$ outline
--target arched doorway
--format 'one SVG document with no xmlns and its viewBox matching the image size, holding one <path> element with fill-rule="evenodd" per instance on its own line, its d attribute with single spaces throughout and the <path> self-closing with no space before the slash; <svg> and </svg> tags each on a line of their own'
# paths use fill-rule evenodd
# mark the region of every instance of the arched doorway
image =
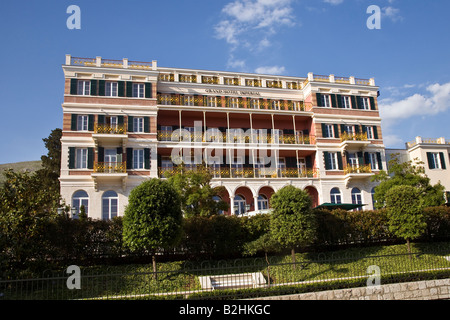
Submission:
<svg viewBox="0 0 450 320">
<path fill-rule="evenodd" d="M 319 205 L 319 199 L 318 192 L 316 188 L 311 186 L 307 186 L 305 189 L 311 198 L 312 206 L 313 209 Z"/>
</svg>

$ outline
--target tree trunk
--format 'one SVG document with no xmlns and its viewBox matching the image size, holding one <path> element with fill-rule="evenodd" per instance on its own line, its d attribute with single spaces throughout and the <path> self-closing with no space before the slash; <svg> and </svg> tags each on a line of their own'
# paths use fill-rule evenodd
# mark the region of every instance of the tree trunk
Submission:
<svg viewBox="0 0 450 320">
<path fill-rule="evenodd" d="M 296 265 L 295 252 L 295 248 L 292 248 L 291 250 L 291 254 L 292 258 L 293 267 L 294 271 L 296 269 Z"/>
<path fill-rule="evenodd" d="M 157 274 L 156 261 L 156 257 L 154 253 L 152 256 L 152 261 L 153 269 L 154 279 L 157 280 Z"/>
</svg>

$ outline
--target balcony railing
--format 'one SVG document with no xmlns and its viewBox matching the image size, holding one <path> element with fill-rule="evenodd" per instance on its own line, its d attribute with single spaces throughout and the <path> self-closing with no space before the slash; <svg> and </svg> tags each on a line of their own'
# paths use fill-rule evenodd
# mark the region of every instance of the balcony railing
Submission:
<svg viewBox="0 0 450 320">
<path fill-rule="evenodd" d="M 94 133 L 103 134 L 126 134 L 126 126 L 124 125 L 115 125 L 103 124 L 95 123 L 94 126 Z"/>
<path fill-rule="evenodd" d="M 278 134 L 258 134 L 248 135 L 236 133 L 225 133 L 220 131 L 216 132 L 210 132 L 206 135 L 202 132 L 194 133 L 179 131 L 163 131 L 159 130 L 157 134 L 158 141 L 181 141 L 202 142 L 208 142 L 208 143 L 217 141 L 225 143 L 248 143 L 271 144 L 293 144 L 312 145 L 316 143 L 315 137 L 311 135 Z"/>
<path fill-rule="evenodd" d="M 367 133 L 362 133 L 350 134 L 346 132 L 343 132 L 341 136 L 341 142 L 348 141 L 348 140 L 359 141 L 366 141 L 368 140 Z"/>
<path fill-rule="evenodd" d="M 125 161 L 123 162 L 95 162 L 94 165 L 94 173 L 126 173 L 126 163 Z"/>
<path fill-rule="evenodd" d="M 371 173 L 372 173 L 371 165 L 369 164 L 370 165 L 366 165 L 352 166 L 350 165 L 345 168 L 344 171 L 345 174 Z"/>
<path fill-rule="evenodd" d="M 319 173 L 317 168 L 304 168 L 300 169 L 296 168 L 250 168 L 210 167 L 187 168 L 185 167 L 180 166 L 176 167 L 159 167 L 158 172 L 160 177 L 167 177 L 171 175 L 188 171 L 206 172 L 210 173 L 213 178 L 317 178 Z"/>
</svg>

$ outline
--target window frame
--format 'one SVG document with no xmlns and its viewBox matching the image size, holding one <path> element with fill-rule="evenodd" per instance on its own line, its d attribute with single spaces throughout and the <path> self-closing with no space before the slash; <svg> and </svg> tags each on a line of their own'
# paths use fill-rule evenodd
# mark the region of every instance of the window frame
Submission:
<svg viewBox="0 0 450 320">
<path fill-rule="evenodd" d="M 116 81 L 106 81 L 105 84 L 105 96 L 108 97 L 118 97 L 118 82 Z"/>
<path fill-rule="evenodd" d="M 335 187 L 330 190 L 330 202 L 334 204 L 342 204 L 342 193 L 339 188 Z M 333 190 L 337 190 L 337 192 L 333 192 Z"/>
<path fill-rule="evenodd" d="M 332 106 L 331 100 L 331 96 L 328 94 L 323 94 L 319 97 L 321 97 L 321 103 L 322 107 L 329 108 L 333 107 Z"/>
<path fill-rule="evenodd" d="M 132 168 L 137 170 L 141 170 L 145 168 L 144 165 L 145 160 L 145 156 L 144 149 L 133 149 L 133 164 Z"/>
<path fill-rule="evenodd" d="M 77 80 L 77 95 L 85 96 L 89 96 L 91 92 L 91 81 L 89 80 Z"/>
<path fill-rule="evenodd" d="M 133 120 L 133 132 L 136 133 L 144 133 L 144 117 L 134 117 Z"/>
<path fill-rule="evenodd" d="M 132 96 L 133 98 L 137 98 L 142 99 L 140 98 L 145 98 L 145 84 L 143 83 L 133 83 L 132 86 Z"/>
<path fill-rule="evenodd" d="M 87 115 L 77 115 L 77 131 L 89 131 L 89 116 Z"/>
<path fill-rule="evenodd" d="M 351 101 L 351 97 L 349 96 L 344 95 L 342 96 L 341 97 L 342 107 L 346 109 L 351 109 L 352 107 Z"/>
<path fill-rule="evenodd" d="M 75 169 L 88 169 L 88 148 L 76 148 L 75 151 Z"/>
</svg>

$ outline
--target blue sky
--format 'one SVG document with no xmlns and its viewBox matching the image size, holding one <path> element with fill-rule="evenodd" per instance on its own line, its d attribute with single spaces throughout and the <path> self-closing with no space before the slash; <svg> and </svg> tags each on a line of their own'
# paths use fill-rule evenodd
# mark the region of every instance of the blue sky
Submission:
<svg viewBox="0 0 450 320">
<path fill-rule="evenodd" d="M 91 1 L 30 1 L 3 1 L 0 13 L 0 36 L 2 41 L 0 89 L 1 123 L 4 134 L 0 144 L 0 163 L 37 160 L 47 152 L 42 141 L 55 128 L 62 126 L 62 110 L 64 78 L 61 66 L 65 60 L 65 54 L 81 57 L 127 58 L 138 61 L 158 60 L 158 66 L 218 70 L 271 73 L 294 76 L 306 76 L 308 72 L 324 75 L 353 76 L 360 78 L 375 78 L 376 85 L 380 86 L 380 104 L 384 139 L 387 147 L 403 147 L 405 142 L 412 140 L 418 135 L 431 138 L 445 137 L 450 140 L 450 127 L 448 123 L 450 112 L 450 18 L 450 1 L 444 0 L 241 0 L 221 1 L 201 0 L 185 1 L 177 0 L 155 1 L 134 0 L 126 1 L 101 0 Z M 65 24 L 69 16 L 66 12 L 69 5 L 78 5 L 81 10 L 81 30 L 69 30 Z M 369 5 L 377 5 L 381 10 L 381 29 L 368 29 L 365 22 L 371 15 L 366 12 Z"/>
</svg>

